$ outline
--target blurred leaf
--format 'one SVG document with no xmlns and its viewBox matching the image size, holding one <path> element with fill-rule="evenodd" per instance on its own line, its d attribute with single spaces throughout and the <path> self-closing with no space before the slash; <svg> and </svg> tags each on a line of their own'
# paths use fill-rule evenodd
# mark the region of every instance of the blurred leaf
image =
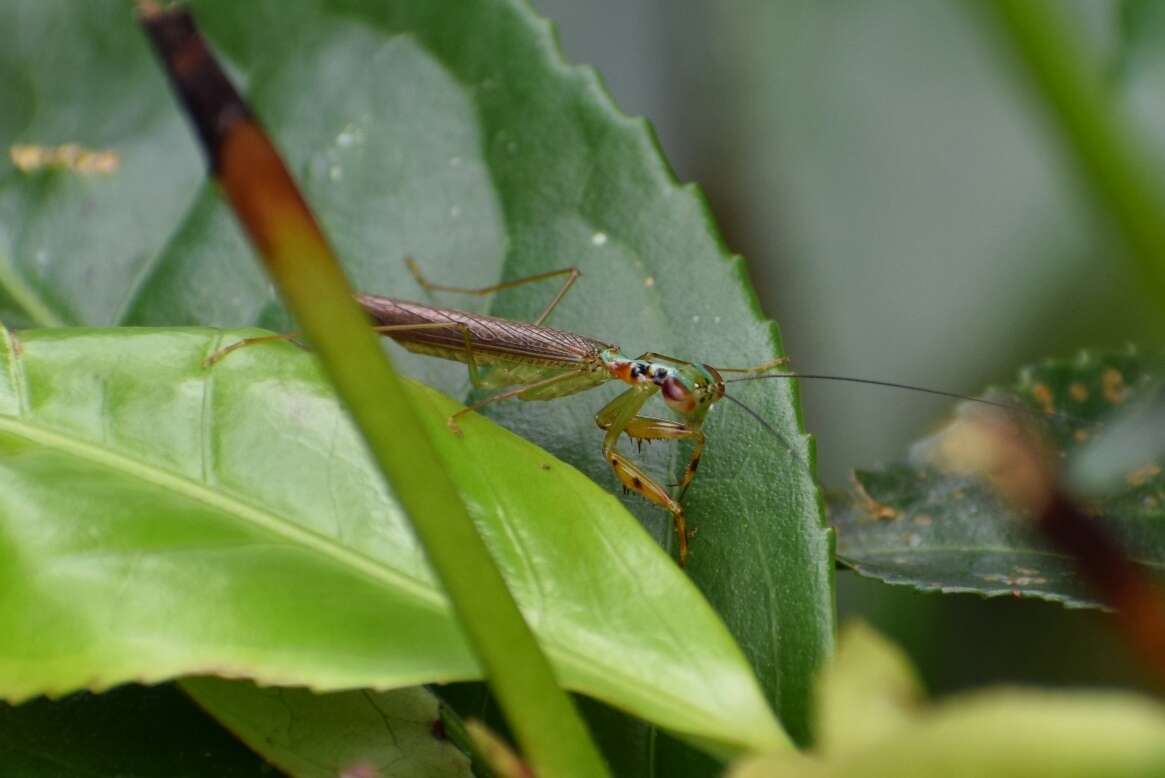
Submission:
<svg viewBox="0 0 1165 778">
<path fill-rule="evenodd" d="M 942 432 L 916 446 L 915 464 L 854 473 L 855 489 L 833 501 L 833 522 L 838 532 L 838 557 L 861 574 L 920 589 L 1036 597 L 1075 606 L 1096 606 L 1094 597 L 1076 578 L 1074 560 L 1049 546 L 1030 526 L 1002 505 L 989 486 L 974 478 L 933 468 L 920 453 L 941 437 Z M 1051 443 L 1066 459 L 1102 432 L 1101 423 L 1120 418 L 1113 410 L 1137 412 L 1141 397 L 1155 395 L 1161 364 L 1157 357 L 1146 357 L 1131 350 L 1112 353 L 1083 352 L 1074 360 L 1049 360 L 1026 369 L 1006 394 L 1036 411 L 1064 414 L 1041 422 Z M 1105 519 L 1106 527 L 1136 561 L 1159 570 L 1165 567 L 1165 485 L 1159 460 L 1139 461 L 1124 473 L 1120 491 L 1096 496 L 1089 502 Z"/>
<path fill-rule="evenodd" d="M 0 775 L 24 778 L 62 778 L 66 776 L 121 778 L 249 778 L 279 774 L 198 709 L 186 696 L 170 685 L 147 687 L 129 685 L 98 695 L 82 693 L 51 701 L 41 698 L 13 707 L 0 702 Z"/>
<path fill-rule="evenodd" d="M 856 622 L 846 624 L 842 631 L 837 655 L 817 679 L 815 702 L 815 746 L 822 752 L 833 754 L 855 750 L 875 743 L 907 722 L 926 695 L 908 658 L 902 651 L 866 625 Z"/>
<path fill-rule="evenodd" d="M 289 774 L 302 778 L 334 778 L 357 766 L 369 769 L 371 775 L 396 778 L 463 778 L 471 775 L 468 758 L 441 734 L 438 701 L 428 690 L 416 687 L 386 692 L 356 691 L 316 694 L 304 689 L 258 687 L 251 683 L 209 678 L 186 679 L 181 685 L 198 703 L 209 710 L 239 738 Z"/>
<path fill-rule="evenodd" d="M 634 353 L 655 350 L 721 365 L 755 365 L 780 351 L 776 327 L 761 316 L 739 260 L 728 256 L 696 191 L 677 185 L 644 123 L 618 114 L 592 71 L 563 64 L 547 25 L 519 2 L 431 0 L 402 4 L 354 0 L 239 3 L 205 0 L 193 4 L 208 35 L 246 86 L 247 95 L 283 151 L 359 288 L 425 300 L 403 266 L 403 256 L 413 254 L 431 279 L 450 284 L 479 286 L 573 264 L 586 275 L 550 319 L 554 326 L 621 343 Z M 120 152 L 124 164 L 116 176 L 80 180 L 61 174 L 26 176 L 7 171 L 0 214 L 14 276 L 51 303 L 61 318 L 100 323 L 290 326 L 252 262 L 231 218 L 208 184 L 194 198 L 193 152 L 153 63 L 119 2 L 77 4 L 26 0 L 0 10 L 0 43 L 15 83 L 30 83 L 20 142 L 75 141 Z M 736 409 L 725 408 L 708 422 L 709 449 L 688 498 L 689 524 L 698 531 L 688 573 L 726 620 L 794 736 L 805 735 L 809 678 L 830 649 L 833 629 L 830 542 L 812 476 L 779 443 Z M 494 416 L 612 489 L 617 484 L 602 456 L 592 416 L 610 396 L 609 389 L 552 403 L 515 403 L 490 409 Z M 776 382 L 746 386 L 739 394 L 795 443 L 801 460 L 811 460 L 791 386 Z M 469 395 L 464 367 L 402 354 L 408 373 L 457 397 Z M 552 290 L 527 287 L 498 295 L 489 312 L 527 319 L 542 309 Z M 648 470 L 674 481 L 684 454 L 665 444 L 645 455 Z M 673 544 L 667 513 L 631 498 L 629 503 L 659 540 Z M 481 300 L 442 295 L 437 303 L 482 311 Z M 54 95 L 77 91 L 85 98 L 60 107 Z"/>
<path fill-rule="evenodd" d="M 1155 479 L 1150 470 L 1143 470 L 1144 463 L 1158 460 L 1165 456 L 1165 438 L 1160 434 L 1165 428 L 1165 397 L 1159 386 L 1139 394 L 1136 405 L 1119 414 L 1102 429 L 1096 431 L 1095 439 L 1075 453 L 1069 463 L 1067 476 L 1070 483 L 1084 495 L 1096 495 L 1101 497 L 1121 491 L 1129 486 L 1128 477 L 1135 472 L 1137 481 Z"/>
<path fill-rule="evenodd" d="M 381 689 L 480 676 L 403 516 L 309 355 L 290 345 L 244 349 L 207 371 L 200 360 L 236 334 L 203 329 L 33 330 L 3 344 L 0 380 L 0 631 L 0 695 L 10 700 L 198 673 L 250 678 L 266 684 L 301 685 L 322 691 L 366 687 Z M 444 423 L 457 404 L 421 385 L 413 396 L 496 560 L 565 686 L 595 696 L 723 752 L 784 742 L 740 651 L 693 586 L 612 497 L 573 469 L 479 416 L 466 420 L 463 439 L 450 434 Z"/>
<path fill-rule="evenodd" d="M 5 323 L 50 325 L 63 321 L 105 325 L 118 322 L 138 280 L 195 200 L 203 173 L 183 119 L 169 100 L 164 84 L 133 21 L 130 2 L 119 0 L 80 5 L 64 1 L 13 0 L 0 6 L 0 114 L 0 271 L 0 317 Z M 12 143 L 51 147 L 71 143 L 116 154 L 120 162 L 115 173 L 84 175 L 50 167 L 27 175 L 14 168 L 10 156 Z"/>
<path fill-rule="evenodd" d="M 1165 307 L 1165 201 L 1162 188 L 1136 133 L 1132 131 L 1112 91 L 1103 83 L 1102 70 L 1091 58 L 1088 43 L 1077 17 L 1065 4 L 1034 0 L 994 0 L 984 3 L 1024 76 L 1031 82 L 1033 100 L 1047 112 L 1051 125 L 1098 208 L 1122 239 L 1131 268 L 1147 290 L 1156 297 L 1159 309 Z"/>
<path fill-rule="evenodd" d="M 1116 51 L 1116 66 L 1109 83 L 1123 99 L 1124 105 L 1131 114 L 1140 133 L 1138 140 L 1145 145 L 1152 155 L 1157 171 L 1165 167 L 1165 98 L 1161 93 L 1165 75 L 1165 10 L 1157 0 L 1123 0 L 1119 4 L 1119 44 Z"/>
<path fill-rule="evenodd" d="M 758 758 L 735 765 L 730 778 L 776 778 L 780 776 L 1105 776 L 1145 776 L 1161 774 L 1165 767 L 1165 707 L 1147 697 L 1130 693 L 1039 691 L 1000 688 L 952 696 L 934 705 L 914 704 L 919 692 L 912 670 L 900 651 L 867 627 L 845 629 L 835 662 L 822 676 L 817 697 L 824 709 L 818 716 L 830 728 L 846 722 L 847 731 L 838 731 L 815 757 L 800 753 Z M 857 702 L 859 711 L 843 709 Z"/>
</svg>

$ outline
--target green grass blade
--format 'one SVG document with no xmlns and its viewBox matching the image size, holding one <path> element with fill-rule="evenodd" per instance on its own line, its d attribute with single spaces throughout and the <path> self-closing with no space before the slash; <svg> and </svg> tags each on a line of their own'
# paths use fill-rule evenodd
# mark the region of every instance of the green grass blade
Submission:
<svg viewBox="0 0 1165 778">
<path fill-rule="evenodd" d="M 560 687 L 478 533 L 368 323 L 365 313 L 354 303 L 352 289 L 284 165 L 215 62 L 184 11 L 162 12 L 150 3 L 142 3 L 142 19 L 198 131 L 210 164 L 284 299 L 310 341 L 405 510 L 527 758 L 536 771 L 547 776 L 602 776 L 607 771 L 570 699 Z"/>
<path fill-rule="evenodd" d="M 1099 66 L 1089 64 L 1085 48 L 1064 4 L 1042 0 L 993 0 L 988 4 L 1048 107 L 1088 186 L 1120 230 L 1143 277 L 1156 288 L 1158 305 L 1165 306 L 1165 200 L 1148 159 L 1123 119 L 1122 111 L 1102 80 Z"/>
</svg>

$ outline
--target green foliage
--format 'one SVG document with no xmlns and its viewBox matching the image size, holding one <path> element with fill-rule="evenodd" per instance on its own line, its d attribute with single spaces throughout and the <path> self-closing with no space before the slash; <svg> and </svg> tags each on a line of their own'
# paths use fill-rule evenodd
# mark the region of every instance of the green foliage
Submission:
<svg viewBox="0 0 1165 778">
<path fill-rule="evenodd" d="M 466 763 L 427 729 L 437 703 L 415 684 L 479 677 L 478 670 L 394 500 L 383 488 L 309 357 L 284 344 L 245 350 L 208 373 L 198 363 L 225 336 L 207 329 L 37 331 L 21 335 L 26 352 L 6 351 L 0 387 L 0 694 L 9 699 L 205 673 L 344 692 L 321 694 L 205 678 L 185 687 L 267 760 L 296 774 L 331 774 L 358 758 L 437 760 L 463 775 Z M 489 415 L 545 451 L 474 419 L 460 441 L 444 431 L 450 400 L 420 386 L 412 390 L 477 521 L 564 684 L 638 717 L 586 706 L 621 775 L 708 776 L 719 766 L 653 730 L 657 725 L 717 755 L 784 745 L 765 698 L 799 743 L 816 736 L 815 756 L 779 754 L 737 768 L 739 775 L 957 773 L 1141 774 L 1162 769 L 1160 708 L 1130 696 L 989 692 L 928 706 L 905 659 L 871 635 L 855 631 L 817 689 L 816 720 L 810 727 L 811 680 L 833 646 L 832 555 L 793 384 L 774 381 L 733 386 L 796 452 L 726 402 L 708 421 L 709 448 L 686 503 L 695 535 L 688 580 L 657 546 L 673 547 L 669 516 L 634 497 L 625 500 L 647 533 L 620 507 L 592 418 L 611 387 L 554 402 L 491 405 Z M 410 254 L 436 282 L 478 287 L 575 264 L 585 275 L 548 323 L 623 345 L 731 367 L 756 364 L 782 351 L 776 327 L 761 316 L 739 260 L 725 251 L 697 191 L 677 185 L 645 124 L 617 112 L 591 70 L 564 65 L 548 25 L 515 0 L 193 2 L 201 22 L 288 160 L 358 288 L 524 320 L 540 312 L 552 290 L 527 286 L 486 299 L 423 294 L 403 267 Z M 51 168 L 26 173 L 0 158 L 0 320 L 9 325 L 293 326 L 213 187 L 124 1 L 9 0 L 0 12 L 0 139 L 49 147 L 69 143 L 117 154 L 117 171 L 92 175 Z M 915 462 L 856 473 L 857 492 L 837 502 L 838 555 L 863 574 L 924 589 L 1032 596 L 1079 606 L 1095 604 L 1067 561 L 1005 512 L 980 484 Z M 1142 564 L 1162 568 L 1160 444 L 1092 427 L 1154 385 L 1155 361 L 1129 351 L 1038 364 L 1007 394 L 1075 417 L 1048 426 L 1110 528 Z M 1159 275 L 1162 241 L 1152 178 L 1092 83 L 1070 84 L 1087 70 L 1047 68 L 1068 49 L 1019 5 L 1000 1 L 1003 18 L 1043 79 L 1091 185 L 1151 274 Z M 53 744 L 53 727 L 101 730 L 94 718 L 157 710 L 148 698 L 127 692 L 0 708 L 0 743 L 26 759 L 30 776 L 59 756 L 104 771 L 122 747 L 112 737 Z M 1148 127 L 1158 121 L 1161 15 L 1155 3 L 1127 3 L 1115 92 Z M 133 774 L 251 774 L 250 754 L 219 749 L 212 731 L 209 762 L 183 761 L 183 745 L 147 732 Z M 400 353 L 407 374 L 461 401 L 475 399 L 462 367 Z M 675 476 L 686 451 L 667 444 L 640 453 L 651 473 Z M 927 228 L 947 239 L 948 224 L 936 215 L 896 234 L 909 248 Z M 862 242 L 827 218 L 822 231 Z"/>
<path fill-rule="evenodd" d="M 775 327 L 760 316 L 738 259 L 726 255 L 696 191 L 677 185 L 643 123 L 614 110 L 592 71 L 563 65 L 546 23 L 511 3 L 426 3 L 194 3 L 206 32 L 244 84 L 259 114 L 285 154 L 356 284 L 364 290 L 416 299 L 421 295 L 401 261 L 410 253 L 434 280 L 474 286 L 573 264 L 585 274 L 549 323 L 641 351 L 655 350 L 732 367 L 760 363 L 780 350 Z M 191 139 L 122 3 L 26 3 L 6 6 L 22 23 L 4 24 L 5 65 L 15 84 L 28 84 L 14 136 L 23 143 L 73 142 L 118 152 L 122 163 L 117 175 L 80 177 L 55 170 L 28 175 L 0 168 L 0 216 L 7 227 L 0 253 L 9 270 L 7 321 L 292 326 L 247 256 L 248 250 L 212 186 L 202 181 Z M 709 449 L 688 499 L 690 523 L 697 531 L 689 573 L 738 639 L 790 732 L 805 735 L 809 678 L 832 642 L 832 568 L 817 490 L 802 464 L 744 414 L 726 407 L 708 423 Z M 490 413 L 611 489 L 616 484 L 601 456 L 592 416 L 608 396 L 602 390 L 551 404 L 513 404 Z M 776 382 L 739 393 L 796 445 L 801 461 L 811 459 L 790 387 Z M 463 367 L 406 357 L 406 372 L 457 397 L 468 396 Z M 549 290 L 520 288 L 488 302 L 488 312 L 526 319 L 541 310 Z M 669 516 L 632 498 L 629 503 L 660 541 L 671 544 Z M 677 473 L 680 457 L 674 446 L 658 446 L 645 457 L 653 473 Z M 437 303 L 482 310 L 481 300 L 442 296 Z"/>
<path fill-rule="evenodd" d="M 1004 689 L 966 693 L 928 704 L 907 659 L 895 646 L 862 625 L 850 625 L 843 633 L 835 660 L 818 681 L 816 730 L 821 746 L 814 755 L 780 754 L 738 765 L 730 778 L 782 778 L 786 776 L 980 776 L 1148 776 L 1165 771 L 1165 707 L 1149 698 L 1131 693 L 1043 691 Z"/>
<path fill-rule="evenodd" d="M 949 592 L 1031 596 L 1077 606 L 1095 606 L 1093 594 L 1077 579 L 1074 560 L 1053 548 L 1026 522 L 1003 505 L 989 486 L 974 477 L 937 468 L 928 454 L 943 438 L 943 431 L 916 445 L 911 464 L 854 473 L 855 489 L 833 501 L 833 522 L 838 532 L 838 557 L 858 572 L 890 582 Z M 1023 370 L 1014 384 L 988 396 L 996 400 L 1013 400 L 1030 410 L 1064 461 L 1086 451 L 1095 443 L 1106 445 L 1104 427 L 1151 398 L 1159 384 L 1160 360 L 1128 351 L 1110 353 L 1083 353 L 1071 360 L 1048 360 Z M 1139 563 L 1165 570 L 1165 484 L 1157 452 L 1131 463 L 1117 481 L 1117 489 L 1093 496 L 1089 504 L 1105 518 L 1105 526 Z"/>
<path fill-rule="evenodd" d="M 311 357 L 290 345 L 243 350 L 207 371 L 200 361 L 223 342 L 224 333 L 202 329 L 166 330 L 29 331 L 6 345 L 0 380 L 0 430 L 4 598 L 0 611 L 1 692 L 10 700 L 193 674 L 220 674 L 317 689 L 386 688 L 478 677 L 478 670 L 394 498 L 386 493 L 356 434 L 323 382 Z M 457 405 L 420 385 L 412 394 L 478 525 L 564 685 L 608 701 L 655 723 L 727 751 L 783 742 L 738 649 L 690 582 L 607 492 L 543 451 L 482 419 L 467 420 L 463 439 L 449 433 L 444 422 Z"/>
</svg>

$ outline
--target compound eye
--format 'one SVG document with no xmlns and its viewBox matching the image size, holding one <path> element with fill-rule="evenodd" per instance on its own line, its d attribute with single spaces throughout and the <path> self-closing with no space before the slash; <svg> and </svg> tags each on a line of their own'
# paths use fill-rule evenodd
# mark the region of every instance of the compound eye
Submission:
<svg viewBox="0 0 1165 778">
<path fill-rule="evenodd" d="M 661 391 L 665 401 L 681 410 L 690 410 L 695 404 L 691 393 L 680 381 L 672 376 L 661 383 Z"/>
</svg>

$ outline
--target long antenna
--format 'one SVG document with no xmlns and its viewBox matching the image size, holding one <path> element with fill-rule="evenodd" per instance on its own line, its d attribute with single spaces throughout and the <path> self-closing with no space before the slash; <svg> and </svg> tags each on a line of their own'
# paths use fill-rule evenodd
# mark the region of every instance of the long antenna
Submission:
<svg viewBox="0 0 1165 778">
<path fill-rule="evenodd" d="M 1067 414 L 1053 411 L 1041 411 L 1013 403 L 1000 402 L 937 389 L 881 380 L 838 375 L 801 373 L 769 373 L 767 374 L 728 379 L 724 383 L 732 383 L 780 378 L 792 379 L 826 380 L 899 389 L 991 406 L 1010 411 L 1049 418 L 1056 418 L 1091 427 L 1090 423 Z"/>
<path fill-rule="evenodd" d="M 763 427 L 773 435 L 786 449 L 794 459 L 812 475 L 812 471 L 808 464 L 798 453 L 787 438 L 783 435 L 757 412 L 741 401 L 733 396 L 725 393 L 722 398 L 729 400 L 741 408 Z"/>
</svg>

